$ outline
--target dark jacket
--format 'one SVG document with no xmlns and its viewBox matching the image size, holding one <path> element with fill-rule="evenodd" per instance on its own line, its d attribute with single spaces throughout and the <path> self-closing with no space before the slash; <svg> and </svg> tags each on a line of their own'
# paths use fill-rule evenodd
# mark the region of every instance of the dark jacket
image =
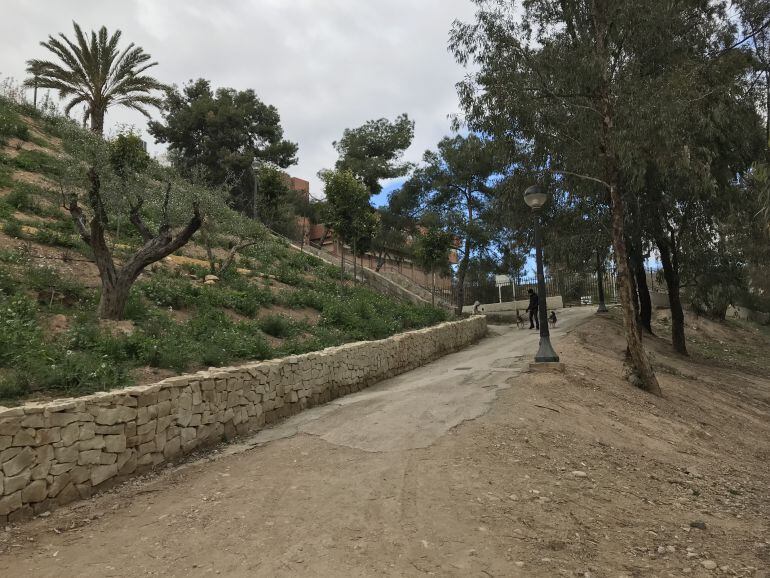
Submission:
<svg viewBox="0 0 770 578">
<path fill-rule="evenodd" d="M 529 296 L 530 302 L 527 311 L 536 311 L 538 310 L 539 302 L 539 298 L 537 294 L 532 292 Z"/>
</svg>

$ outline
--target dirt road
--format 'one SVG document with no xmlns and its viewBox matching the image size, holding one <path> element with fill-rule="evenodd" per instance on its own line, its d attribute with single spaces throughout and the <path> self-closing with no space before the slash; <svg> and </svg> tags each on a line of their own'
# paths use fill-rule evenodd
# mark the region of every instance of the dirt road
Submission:
<svg viewBox="0 0 770 578">
<path fill-rule="evenodd" d="M 568 365 L 567 375 L 535 375 L 520 372 L 537 347 L 535 332 L 500 327 L 479 344 L 377 386 L 310 411 L 194 463 L 176 467 L 0 534 L 0 576 L 163 576 L 631 576 L 730 575 L 767 576 L 770 558 L 768 445 L 770 381 L 733 374 L 731 392 L 711 381 L 687 377 L 689 362 L 676 362 L 680 373 L 662 376 L 666 399 L 654 399 L 619 380 L 622 343 L 618 329 L 608 321 L 594 321 L 565 336 L 590 310 L 567 311 L 553 341 Z M 601 353 L 586 345 L 597 339 L 606 344 Z"/>
</svg>

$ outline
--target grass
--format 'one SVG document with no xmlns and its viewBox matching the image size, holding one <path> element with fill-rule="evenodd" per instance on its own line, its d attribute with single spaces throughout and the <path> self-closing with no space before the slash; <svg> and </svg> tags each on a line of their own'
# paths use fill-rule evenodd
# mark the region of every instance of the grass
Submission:
<svg viewBox="0 0 770 578">
<path fill-rule="evenodd" d="M 238 266 L 252 271 L 255 276 L 239 274 L 234 267 L 221 275 L 215 286 L 201 282 L 209 269 L 196 265 L 173 269 L 155 265 L 134 284 L 124 313 L 131 331 L 118 331 L 114 324 L 100 322 L 95 315 L 99 294 L 77 278 L 83 273 L 76 260 L 62 264 L 40 245 L 62 248 L 61 253 L 82 260 L 91 258 L 89 249 L 77 236 L 70 218 L 57 207 L 57 193 L 33 184 L 13 180 L 13 171 L 24 170 L 55 179 L 61 169 L 61 160 L 43 152 L 20 149 L 14 158 L 0 156 L 0 187 L 9 189 L 0 200 L 0 227 L 8 236 L 26 240 L 21 248 L 0 250 L 0 404 L 14 403 L 27 397 L 78 395 L 135 383 L 139 369 L 147 366 L 179 372 L 308 352 L 352 341 L 383 338 L 401 331 L 427 326 L 446 319 L 445 312 L 383 296 L 360 286 L 340 286 L 338 269 L 312 256 L 291 250 L 281 241 L 270 237 L 244 251 L 238 258 Z M 0 138 L 32 139 L 31 131 L 24 132 L 20 113 L 32 115 L 47 134 L 59 136 L 66 121 L 23 109 L 0 98 Z M 139 246 L 140 238 L 129 222 L 116 216 L 106 228 L 124 244 Z M 276 306 L 317 311 L 318 323 L 297 321 L 272 309 Z M 226 232 L 216 236 L 217 246 L 227 249 L 234 233 Z M 131 251 L 117 248 L 114 258 L 120 263 Z M 52 317 L 64 315 L 66 321 L 57 320 L 54 332 Z M 33 226 L 36 232 L 22 232 L 23 225 Z"/>
</svg>

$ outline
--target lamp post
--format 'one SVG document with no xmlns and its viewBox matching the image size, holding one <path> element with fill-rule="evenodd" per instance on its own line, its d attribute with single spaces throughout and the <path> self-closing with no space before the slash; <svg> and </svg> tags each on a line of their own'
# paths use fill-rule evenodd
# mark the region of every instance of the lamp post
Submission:
<svg viewBox="0 0 770 578">
<path fill-rule="evenodd" d="M 541 187 L 536 184 L 527 188 L 524 194 L 524 199 L 527 205 L 533 210 L 534 218 L 534 235 L 537 271 L 538 292 L 540 335 L 539 349 L 535 357 L 535 362 L 558 362 L 559 358 L 550 342 L 550 335 L 547 316 L 546 291 L 542 252 L 542 243 L 540 231 L 540 211 L 548 198 L 547 192 Z"/>
</svg>

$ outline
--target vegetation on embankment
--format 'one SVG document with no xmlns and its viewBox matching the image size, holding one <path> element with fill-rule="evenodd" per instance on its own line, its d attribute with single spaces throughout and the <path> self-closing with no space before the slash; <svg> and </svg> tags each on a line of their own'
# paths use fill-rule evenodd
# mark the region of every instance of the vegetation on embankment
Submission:
<svg viewBox="0 0 770 578">
<path fill-rule="evenodd" d="M 124 321 L 103 321 L 96 316 L 100 282 L 90 249 L 78 236 L 69 213 L 62 208 L 56 181 L 62 166 L 63 149 L 59 140 L 61 119 L 32 116 L 35 112 L 0 98 L 0 326 L 0 403 L 38 396 L 75 395 L 158 379 L 165 375 L 248 360 L 258 360 L 311 351 L 351 341 L 382 338 L 398 332 L 431 325 L 446 319 L 446 312 L 427 306 L 419 306 L 384 296 L 348 281 L 340 286 L 338 269 L 309 255 L 298 253 L 276 238 L 256 229 L 256 244 L 239 251 L 234 267 L 218 273 L 218 282 L 206 284 L 210 255 L 220 266 L 237 240 L 236 228 L 243 225 L 237 215 L 219 211 L 215 225 L 197 233 L 192 242 L 171 257 L 150 267 L 132 288 Z M 111 219 L 107 239 L 118 263 L 140 248 L 142 240 L 126 218 Z M 207 234 L 208 254 L 200 235 Z"/>
</svg>

